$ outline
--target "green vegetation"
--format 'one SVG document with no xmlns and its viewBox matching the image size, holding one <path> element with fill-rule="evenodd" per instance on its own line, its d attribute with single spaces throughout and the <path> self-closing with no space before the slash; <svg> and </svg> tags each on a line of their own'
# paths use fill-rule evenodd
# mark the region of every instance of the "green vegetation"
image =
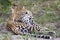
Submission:
<svg viewBox="0 0 60 40">
<path fill-rule="evenodd" d="M 3 8 L 2 7 L 3 11 L 7 11 L 9 6 L 11 6 L 11 4 L 10 0 L 0 0 L 0 4 Z"/>
<path fill-rule="evenodd" d="M 58 17 L 55 17 L 57 16 L 53 14 L 55 13 L 46 13 L 41 16 L 37 17 L 36 18 L 35 20 L 36 22 L 41 23 L 52 22 L 58 22 L 59 21 Z M 37 20 L 38 20 L 39 21 L 37 21 Z"/>
</svg>

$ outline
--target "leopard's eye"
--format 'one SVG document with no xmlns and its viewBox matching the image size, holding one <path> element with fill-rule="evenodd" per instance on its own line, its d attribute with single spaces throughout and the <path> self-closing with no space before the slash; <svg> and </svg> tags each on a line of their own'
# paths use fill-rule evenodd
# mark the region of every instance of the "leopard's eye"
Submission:
<svg viewBox="0 0 60 40">
<path fill-rule="evenodd" d="M 27 13 L 28 12 L 24 13 L 27 14 Z"/>
</svg>

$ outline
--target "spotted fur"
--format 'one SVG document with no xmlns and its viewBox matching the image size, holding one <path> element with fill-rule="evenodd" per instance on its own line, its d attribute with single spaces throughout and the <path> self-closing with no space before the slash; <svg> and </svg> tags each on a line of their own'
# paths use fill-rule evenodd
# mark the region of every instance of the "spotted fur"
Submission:
<svg viewBox="0 0 60 40">
<path fill-rule="evenodd" d="M 18 34 L 22 34 L 31 33 L 35 30 L 38 31 L 39 34 L 43 28 L 44 29 L 45 28 L 41 27 L 38 25 L 34 23 L 33 18 L 32 12 L 28 10 L 23 7 L 21 7 L 18 5 L 13 5 L 11 9 L 12 11 L 12 15 L 8 20 L 7 25 L 7 29 L 11 30 L 12 31 L 14 32 L 12 33 Z"/>
</svg>

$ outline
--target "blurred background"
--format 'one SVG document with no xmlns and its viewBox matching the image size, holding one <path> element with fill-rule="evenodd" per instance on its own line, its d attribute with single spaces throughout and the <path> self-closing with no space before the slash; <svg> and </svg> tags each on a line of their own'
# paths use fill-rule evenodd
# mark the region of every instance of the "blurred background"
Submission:
<svg viewBox="0 0 60 40">
<path fill-rule="evenodd" d="M 54 31 L 56 31 L 56 36 L 59 37 L 60 37 L 60 0 L 0 0 L 0 23 L 4 22 L 8 22 L 7 21 L 11 13 L 11 9 L 10 8 L 12 4 L 13 3 L 17 3 L 15 4 L 20 3 L 21 6 L 25 6 L 26 8 L 32 12 L 33 12 L 34 20 L 35 22 L 39 24 L 43 27 L 46 27 Z"/>
</svg>

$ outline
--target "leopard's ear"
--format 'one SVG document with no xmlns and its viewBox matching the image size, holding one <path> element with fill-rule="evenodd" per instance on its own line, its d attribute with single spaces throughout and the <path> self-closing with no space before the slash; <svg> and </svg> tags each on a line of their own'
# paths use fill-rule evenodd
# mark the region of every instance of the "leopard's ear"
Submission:
<svg viewBox="0 0 60 40">
<path fill-rule="evenodd" d="M 15 7 L 11 6 L 10 8 L 12 13 L 15 13 Z"/>
<path fill-rule="evenodd" d="M 11 7 L 10 8 L 12 12 L 14 9 L 14 4 L 13 3 Z"/>
<path fill-rule="evenodd" d="M 14 11 L 13 7 L 10 7 L 12 12 L 13 14 L 14 12 Z"/>
</svg>

